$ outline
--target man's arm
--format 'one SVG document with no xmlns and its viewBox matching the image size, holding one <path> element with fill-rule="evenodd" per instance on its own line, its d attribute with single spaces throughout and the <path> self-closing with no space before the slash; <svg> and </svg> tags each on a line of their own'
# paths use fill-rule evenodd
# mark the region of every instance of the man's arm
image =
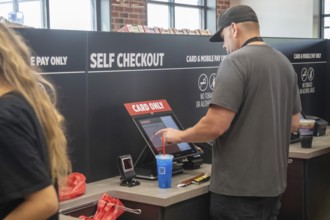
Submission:
<svg viewBox="0 0 330 220">
<path fill-rule="evenodd" d="M 211 105 L 208 110 L 206 116 L 202 117 L 198 123 L 192 127 L 182 131 L 174 129 L 169 128 L 158 131 L 155 135 L 162 135 L 164 139 L 165 143 L 177 143 L 184 142 L 199 143 L 204 142 L 215 139 L 227 131 L 235 115 L 236 114 L 232 111 L 215 105 Z"/>
<path fill-rule="evenodd" d="M 292 133 L 297 131 L 299 127 L 300 117 L 300 112 L 292 116 L 291 129 L 291 133 Z"/>
</svg>

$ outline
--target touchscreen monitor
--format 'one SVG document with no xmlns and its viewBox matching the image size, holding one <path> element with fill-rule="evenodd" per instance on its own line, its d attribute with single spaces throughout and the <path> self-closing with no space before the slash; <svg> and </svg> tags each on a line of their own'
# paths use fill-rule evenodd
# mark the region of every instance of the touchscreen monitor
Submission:
<svg viewBox="0 0 330 220">
<path fill-rule="evenodd" d="M 164 113 L 161 113 L 139 116 L 134 117 L 134 121 L 142 134 L 153 154 L 156 155 L 162 153 L 162 141 L 160 136 L 154 134 L 159 130 L 165 128 L 173 128 L 181 130 L 183 129 L 181 125 L 175 116 L 172 112 L 168 112 Z M 197 149 L 193 144 L 189 143 L 180 143 L 178 144 L 174 144 L 166 145 L 165 150 L 166 154 L 171 154 L 174 156 L 173 160 L 196 154 L 197 153 Z"/>
</svg>

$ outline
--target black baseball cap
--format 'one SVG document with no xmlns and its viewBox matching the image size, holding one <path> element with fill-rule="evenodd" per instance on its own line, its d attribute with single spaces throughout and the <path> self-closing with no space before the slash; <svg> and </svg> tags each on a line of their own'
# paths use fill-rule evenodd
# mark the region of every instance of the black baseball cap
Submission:
<svg viewBox="0 0 330 220">
<path fill-rule="evenodd" d="M 256 14 L 252 8 L 246 5 L 238 5 L 227 9 L 220 14 L 218 22 L 218 30 L 209 40 L 212 42 L 222 42 L 223 40 L 220 36 L 221 31 L 226 27 L 230 25 L 234 22 L 234 23 L 238 23 L 250 21 L 257 22 L 258 24 L 258 19 Z"/>
</svg>

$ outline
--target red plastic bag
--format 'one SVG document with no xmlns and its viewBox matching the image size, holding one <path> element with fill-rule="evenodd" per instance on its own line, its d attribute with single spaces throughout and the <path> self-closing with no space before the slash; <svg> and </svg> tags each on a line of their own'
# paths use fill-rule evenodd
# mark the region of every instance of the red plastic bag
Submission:
<svg viewBox="0 0 330 220">
<path fill-rule="evenodd" d="M 86 192 L 86 178 L 83 174 L 76 172 L 74 172 L 67 176 L 66 181 L 67 185 L 63 187 L 60 187 L 59 192 L 59 197 L 60 201 L 63 201 L 74 198 L 83 194 Z"/>
<path fill-rule="evenodd" d="M 101 198 L 98 202 L 97 210 L 94 216 L 90 217 L 83 216 L 79 216 L 80 219 L 89 220 L 116 220 L 124 211 L 123 207 L 124 207 L 123 203 L 117 198 L 114 198 L 109 195 L 105 193 L 104 193 Z"/>
</svg>

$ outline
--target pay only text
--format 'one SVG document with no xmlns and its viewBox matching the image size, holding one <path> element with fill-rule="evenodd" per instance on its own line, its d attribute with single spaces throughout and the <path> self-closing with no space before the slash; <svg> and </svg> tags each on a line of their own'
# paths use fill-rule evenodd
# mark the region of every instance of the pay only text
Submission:
<svg viewBox="0 0 330 220">
<path fill-rule="evenodd" d="M 32 56 L 30 59 L 31 65 L 36 66 L 63 66 L 67 65 L 68 57 L 69 56 Z"/>
<path fill-rule="evenodd" d="M 208 62 L 219 62 L 223 61 L 226 57 L 228 55 L 190 55 L 186 56 L 186 61 L 187 63 L 191 63 Z"/>
</svg>

